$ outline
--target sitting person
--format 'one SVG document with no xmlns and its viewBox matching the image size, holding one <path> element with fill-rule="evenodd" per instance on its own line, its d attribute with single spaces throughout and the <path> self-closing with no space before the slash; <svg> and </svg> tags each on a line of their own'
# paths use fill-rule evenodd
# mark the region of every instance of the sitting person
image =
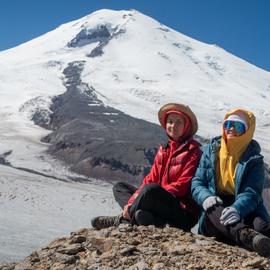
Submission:
<svg viewBox="0 0 270 270">
<path fill-rule="evenodd" d="M 193 178 L 201 156 L 200 144 L 193 139 L 193 135 L 197 132 L 198 126 L 196 117 L 189 107 L 183 104 L 169 103 L 161 107 L 158 113 L 159 120 L 161 125 L 165 130 L 168 137 L 168 142 L 165 147 L 161 146 L 155 158 L 154 163 L 149 174 L 147 175 L 138 189 L 126 183 L 121 182 L 116 184 L 113 188 L 115 198 L 123 209 L 121 215 L 114 217 L 99 216 L 92 219 L 92 227 L 99 229 L 111 226 L 115 226 L 122 222 L 127 222 L 138 225 L 148 225 L 163 226 L 167 224 L 179 228 L 186 230 L 190 230 L 197 222 L 200 209 L 193 200 L 191 196 L 191 179 Z"/>
<path fill-rule="evenodd" d="M 263 157 L 260 153 L 260 148 L 259 143 L 252 139 L 255 128 L 255 118 L 253 113 L 240 109 L 236 109 L 226 114 L 223 124 L 223 131 L 221 136 L 212 139 L 209 144 L 205 146 L 201 159 L 194 178 L 192 180 L 192 194 L 197 203 L 204 209 L 200 218 L 199 225 L 199 233 L 209 236 L 214 236 L 218 240 L 228 243 L 239 245 L 267 257 L 270 255 L 270 220 L 262 199 L 262 194 L 264 183 L 264 166 Z"/>
</svg>

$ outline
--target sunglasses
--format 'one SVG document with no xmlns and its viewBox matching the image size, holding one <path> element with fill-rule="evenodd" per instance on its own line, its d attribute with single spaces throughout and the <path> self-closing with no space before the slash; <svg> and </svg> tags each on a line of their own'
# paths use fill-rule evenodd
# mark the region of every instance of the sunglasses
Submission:
<svg viewBox="0 0 270 270">
<path fill-rule="evenodd" d="M 242 122 L 228 120 L 224 122 L 224 129 L 228 130 L 232 128 L 233 127 L 236 132 L 240 134 L 240 133 L 244 133 L 246 131 L 245 126 Z"/>
</svg>

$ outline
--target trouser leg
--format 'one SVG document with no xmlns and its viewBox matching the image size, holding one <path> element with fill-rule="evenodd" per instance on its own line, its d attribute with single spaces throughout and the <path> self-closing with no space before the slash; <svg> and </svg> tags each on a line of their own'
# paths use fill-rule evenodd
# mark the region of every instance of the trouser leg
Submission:
<svg viewBox="0 0 270 270">
<path fill-rule="evenodd" d="M 128 202 L 129 198 L 133 195 L 137 188 L 127 183 L 123 182 L 118 182 L 112 187 L 114 196 L 115 199 L 122 209 L 124 208 L 124 207 Z"/>
<path fill-rule="evenodd" d="M 205 225 L 204 223 L 205 233 L 208 236 L 215 236 L 219 240 L 225 242 L 232 243 L 243 244 L 243 240 L 240 236 L 242 230 L 250 228 L 254 230 L 251 237 L 247 234 L 248 238 L 248 242 L 252 243 L 252 239 L 257 235 L 255 231 L 263 234 L 268 237 L 270 237 L 270 224 L 259 217 L 253 214 L 250 215 L 244 219 L 234 224 L 225 226 L 220 223 L 220 217 L 223 210 L 225 206 L 219 205 L 213 207 L 206 212 Z M 250 234 L 251 230 L 247 230 L 249 234 Z"/>
<path fill-rule="evenodd" d="M 250 214 L 247 218 L 246 217 L 244 222 L 251 228 L 252 228 L 256 231 L 263 234 L 268 237 L 270 238 L 270 223 L 264 220 L 260 217 L 254 214 Z"/>
<path fill-rule="evenodd" d="M 161 218 L 165 223 L 169 223 L 171 225 L 185 230 L 189 230 L 195 225 L 197 220 L 187 212 L 183 210 L 179 207 L 179 201 L 172 195 L 159 185 L 154 183 L 151 183 L 144 186 L 134 201 L 130 209 L 130 215 L 133 221 L 136 211 L 140 210 L 144 210 L 150 212 L 155 216 Z"/>
<path fill-rule="evenodd" d="M 254 214 L 252 214 L 245 218 L 245 223 L 247 224 L 248 222 L 248 227 L 245 228 L 239 231 L 238 235 L 240 244 L 241 245 L 248 249 L 255 251 L 261 255 L 270 258 L 270 224 L 266 221 L 264 220 L 260 217 Z"/>
<path fill-rule="evenodd" d="M 207 211 L 206 214 L 205 222 L 204 226 L 205 230 L 205 234 L 208 236 L 214 236 L 219 240 L 221 241 L 231 243 L 229 242 L 236 243 L 238 240 L 238 231 L 248 226 L 241 221 L 236 223 L 232 225 L 225 226 L 220 223 L 220 217 L 222 213 L 222 212 L 225 207 L 221 205 L 216 205 Z"/>
<path fill-rule="evenodd" d="M 129 184 L 122 182 L 117 182 L 113 187 L 113 193 L 116 201 L 117 201 L 121 208 L 125 208 L 124 207 L 127 203 L 129 199 L 133 194 L 136 190 L 136 187 L 133 186 Z M 107 228 L 113 226 L 117 226 L 121 223 L 130 223 L 129 221 L 124 219 L 121 212 L 121 214 L 117 216 L 102 216 L 94 217 L 91 221 L 92 227 L 98 229 Z"/>
</svg>

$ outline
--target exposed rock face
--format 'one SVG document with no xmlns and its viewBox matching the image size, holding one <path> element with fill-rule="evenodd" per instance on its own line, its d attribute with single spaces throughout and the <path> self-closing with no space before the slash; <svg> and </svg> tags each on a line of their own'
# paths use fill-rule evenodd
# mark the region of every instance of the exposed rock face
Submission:
<svg viewBox="0 0 270 270">
<path fill-rule="evenodd" d="M 110 228 L 98 231 L 91 229 L 84 229 L 75 233 L 71 233 L 70 237 L 61 238 L 54 241 L 44 248 L 34 252 L 24 260 L 20 262 L 7 265 L 0 265 L 0 270 L 41 270 L 45 269 L 56 270 L 79 270 L 83 269 L 92 270 L 119 269 L 139 270 L 190 269 L 270 269 L 270 260 L 259 256 L 254 253 L 238 247 L 232 246 L 217 242 L 213 239 L 187 233 L 177 229 L 168 227 L 161 229 L 152 226 L 144 227 L 145 226 L 133 227 L 121 224 L 118 228 Z"/>
<path fill-rule="evenodd" d="M 50 143 L 49 152 L 69 164 L 72 170 L 91 177 L 109 180 L 120 180 L 135 184 L 141 181 L 149 171 L 153 162 L 156 152 L 160 144 L 166 142 L 167 140 L 164 130 L 159 126 L 140 119 L 133 118 L 113 108 L 105 106 L 102 101 L 98 99 L 96 90 L 92 87 L 86 84 L 81 81 L 81 75 L 84 65 L 83 61 L 70 63 L 63 73 L 65 77 L 64 81 L 67 91 L 63 94 L 53 98 L 51 108 L 50 121 L 42 126 L 54 131 L 42 140 L 45 142 Z M 38 116 L 34 114 L 32 119 L 38 124 L 47 122 L 41 120 L 39 111 Z"/>
<path fill-rule="evenodd" d="M 113 28 L 110 24 L 100 24 L 102 25 L 97 25 L 96 28 L 91 29 L 85 28 L 84 28 L 66 45 L 69 47 L 75 48 L 76 47 L 80 47 L 94 43 L 98 43 L 96 46 L 87 56 L 92 58 L 100 56 L 105 52 L 103 52 L 103 48 L 109 43 L 111 39 L 115 38 L 119 35 L 125 33 L 125 28 L 117 27 Z M 131 13 L 130 16 L 132 16 Z"/>
</svg>

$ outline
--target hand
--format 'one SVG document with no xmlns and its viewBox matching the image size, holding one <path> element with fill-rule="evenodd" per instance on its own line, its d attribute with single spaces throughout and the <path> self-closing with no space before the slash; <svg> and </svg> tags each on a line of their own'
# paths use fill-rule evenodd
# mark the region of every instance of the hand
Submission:
<svg viewBox="0 0 270 270">
<path fill-rule="evenodd" d="M 211 197 L 207 197 L 203 202 L 202 206 L 205 211 L 206 211 L 215 205 L 219 204 L 223 204 L 223 202 L 220 197 L 216 196 L 209 196 Z"/>
<path fill-rule="evenodd" d="M 123 213 L 124 214 L 122 214 L 124 219 L 128 220 L 132 220 L 131 219 L 129 212 L 129 209 L 130 205 L 126 205 L 125 207 L 124 205 Z"/>
<path fill-rule="evenodd" d="M 225 226 L 233 224 L 237 222 L 241 219 L 239 214 L 237 210 L 233 207 L 226 207 L 222 212 L 220 219 L 220 223 Z"/>
</svg>

